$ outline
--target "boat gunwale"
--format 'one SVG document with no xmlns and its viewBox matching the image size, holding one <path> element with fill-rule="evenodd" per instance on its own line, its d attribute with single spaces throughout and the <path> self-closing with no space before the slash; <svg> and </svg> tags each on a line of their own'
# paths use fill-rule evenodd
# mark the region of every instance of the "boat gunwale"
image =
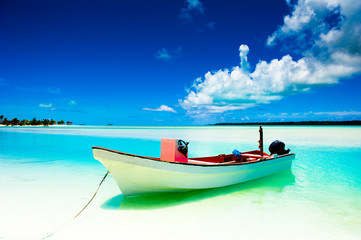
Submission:
<svg viewBox="0 0 361 240">
<path fill-rule="evenodd" d="M 160 160 L 160 158 L 143 156 L 134 154 L 126 153 L 101 147 L 99 147 L 93 146 L 92 149 L 102 150 L 118 154 L 123 155 L 140 158 L 154 161 L 164 163 L 186 165 L 198 166 L 205 167 L 213 167 L 228 166 L 232 166 L 245 165 L 274 160 L 278 160 L 281 158 L 293 155 L 295 155 L 295 153 L 291 153 L 282 155 L 277 157 L 278 158 L 260 158 L 255 161 L 249 162 L 237 162 L 230 164 L 225 163 L 209 164 L 201 164 L 191 163 L 173 162 L 169 162 Z M 188 158 L 191 159 L 193 158 Z"/>
</svg>

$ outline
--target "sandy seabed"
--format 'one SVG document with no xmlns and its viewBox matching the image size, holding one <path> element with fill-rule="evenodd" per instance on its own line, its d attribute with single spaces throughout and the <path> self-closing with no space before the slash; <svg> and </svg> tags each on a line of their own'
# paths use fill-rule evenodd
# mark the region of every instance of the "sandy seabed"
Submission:
<svg viewBox="0 0 361 240">
<path fill-rule="evenodd" d="M 357 234 L 361 232 L 356 227 L 337 220 L 329 219 L 328 213 L 320 210 L 319 206 L 308 205 L 304 198 L 297 200 L 293 198 L 288 198 L 286 192 L 294 190 L 288 188 L 287 183 L 279 186 L 267 186 L 266 181 L 273 181 L 274 175 L 263 179 L 226 188 L 182 193 L 162 194 L 128 198 L 124 199 L 111 176 L 106 179 L 92 203 L 75 219 L 71 220 L 85 205 L 94 193 L 102 177 L 103 172 L 95 169 L 85 172 L 70 166 L 58 169 L 52 166 L 39 166 L 39 169 L 34 168 L 34 172 L 19 176 L 15 172 L 27 172 L 22 169 L 9 169 L 1 178 L 12 178 L 13 183 L 4 187 L 8 196 L 1 195 L 0 239 L 127 239 L 243 239 L 341 239 L 348 233 L 347 239 L 357 239 Z M 260 193 L 257 189 L 258 184 L 265 184 Z M 286 179 L 290 173 L 281 173 L 286 175 Z"/>
</svg>

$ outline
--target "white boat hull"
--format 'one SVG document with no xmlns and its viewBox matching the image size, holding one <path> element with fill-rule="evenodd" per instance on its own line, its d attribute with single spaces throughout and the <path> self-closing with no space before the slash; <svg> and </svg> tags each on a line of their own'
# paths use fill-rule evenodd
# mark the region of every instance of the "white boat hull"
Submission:
<svg viewBox="0 0 361 240">
<path fill-rule="evenodd" d="M 229 165 L 221 164 L 205 165 L 168 162 L 118 152 L 106 149 L 93 147 L 94 158 L 100 161 L 109 171 L 117 183 L 124 196 L 132 196 L 146 193 L 180 191 L 221 187 L 235 184 L 269 175 L 290 168 L 295 156 L 294 154 L 289 154 L 278 157 L 250 163 L 236 164 Z"/>
</svg>

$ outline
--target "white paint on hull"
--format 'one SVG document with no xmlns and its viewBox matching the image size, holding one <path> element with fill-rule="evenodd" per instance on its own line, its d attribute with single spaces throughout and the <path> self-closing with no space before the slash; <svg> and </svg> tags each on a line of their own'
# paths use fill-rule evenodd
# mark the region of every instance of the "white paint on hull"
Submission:
<svg viewBox="0 0 361 240">
<path fill-rule="evenodd" d="M 265 176 L 271 174 L 290 168 L 295 155 L 291 154 L 286 155 L 273 159 L 251 163 L 232 165 L 219 164 L 211 165 L 202 165 L 175 163 L 149 159 L 138 156 L 132 156 L 111 151 L 105 149 L 93 148 L 94 158 L 98 160 L 108 169 L 115 180 L 124 196 L 130 196 L 154 192 L 161 192 L 180 191 L 213 188 L 231 185 Z"/>
</svg>

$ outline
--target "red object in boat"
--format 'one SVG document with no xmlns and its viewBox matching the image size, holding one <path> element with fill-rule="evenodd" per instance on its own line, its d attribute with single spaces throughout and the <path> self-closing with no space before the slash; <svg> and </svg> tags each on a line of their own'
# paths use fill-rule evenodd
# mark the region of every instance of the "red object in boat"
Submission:
<svg viewBox="0 0 361 240">
<path fill-rule="evenodd" d="M 188 153 L 185 155 L 178 150 L 179 147 L 178 140 L 174 139 L 170 139 L 162 138 L 161 141 L 161 153 L 160 160 L 170 162 L 175 162 L 188 163 Z"/>
</svg>

